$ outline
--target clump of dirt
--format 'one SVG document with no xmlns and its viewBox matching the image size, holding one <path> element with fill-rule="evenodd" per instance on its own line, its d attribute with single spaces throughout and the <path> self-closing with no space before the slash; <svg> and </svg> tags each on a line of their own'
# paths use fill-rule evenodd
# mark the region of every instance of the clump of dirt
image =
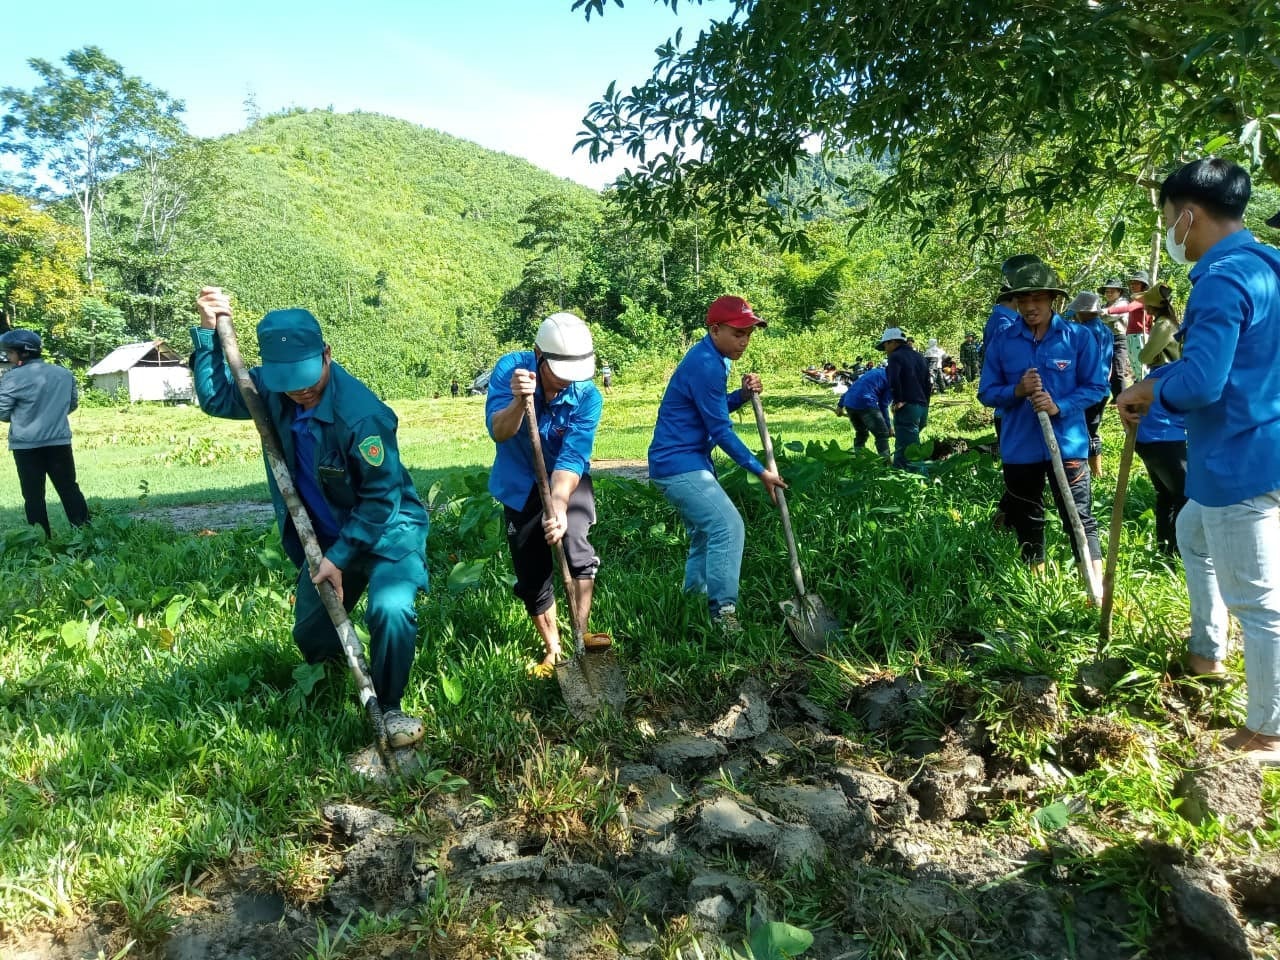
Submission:
<svg viewBox="0 0 1280 960">
<path fill-rule="evenodd" d="M 1060 754 L 1067 767 L 1078 773 L 1090 770 L 1102 764 L 1119 762 L 1140 743 L 1139 738 L 1131 729 L 1105 716 L 1091 716 L 1075 722 L 1061 744 Z"/>
<path fill-rule="evenodd" d="M 979 405 L 973 405 L 958 419 L 957 424 L 961 429 L 972 432 L 992 427 L 994 423 L 994 415 L 992 409 Z"/>
<path fill-rule="evenodd" d="M 1262 778 L 1259 768 L 1246 758 L 1228 755 L 1216 750 L 1206 749 L 1199 752 L 1175 785 L 1174 794 L 1183 801 L 1178 811 L 1191 822 L 1197 824 L 1213 820 L 1231 820 L 1238 828 L 1253 829 L 1261 825 L 1264 815 L 1262 800 Z"/>
</svg>

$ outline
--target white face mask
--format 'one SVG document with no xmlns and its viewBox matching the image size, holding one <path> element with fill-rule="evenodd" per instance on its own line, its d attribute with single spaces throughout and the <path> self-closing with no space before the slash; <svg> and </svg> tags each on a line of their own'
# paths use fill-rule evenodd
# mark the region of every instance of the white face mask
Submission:
<svg viewBox="0 0 1280 960">
<path fill-rule="evenodd" d="M 1165 247 L 1168 254 L 1175 263 L 1185 265 L 1194 262 L 1189 259 L 1186 250 L 1186 241 L 1194 222 L 1194 215 L 1189 208 L 1182 211 L 1191 218 L 1181 243 L 1176 238 L 1177 225 L 1181 222 L 1182 214 L 1180 214 L 1173 224 L 1167 229 L 1165 239 Z"/>
</svg>

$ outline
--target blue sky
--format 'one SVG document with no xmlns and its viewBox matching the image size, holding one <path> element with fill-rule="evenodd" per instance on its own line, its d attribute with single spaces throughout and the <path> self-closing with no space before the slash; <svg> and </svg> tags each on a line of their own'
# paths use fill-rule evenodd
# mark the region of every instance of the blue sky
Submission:
<svg viewBox="0 0 1280 960">
<path fill-rule="evenodd" d="M 616 176 L 622 164 L 594 165 L 572 150 L 585 109 L 615 79 L 628 86 L 648 77 L 655 59 L 653 50 L 683 25 L 687 43 L 710 18 L 728 16 L 729 0 L 679 4 L 678 15 L 654 0 L 627 0 L 624 10 L 610 4 L 604 18 L 570 12 L 571 0 L 313 0 L 224 0 L 212 3 L 71 0 L 59 4 L 15 3 L 5 13 L 0 85 L 30 88 L 37 80 L 25 62 L 34 56 L 56 61 L 74 48 L 97 44 L 133 74 L 187 102 L 186 123 L 194 134 L 215 137 L 246 125 L 245 97 L 252 92 L 263 114 L 292 106 L 372 111 L 399 117 L 523 157 L 555 173 L 597 187 Z"/>
</svg>

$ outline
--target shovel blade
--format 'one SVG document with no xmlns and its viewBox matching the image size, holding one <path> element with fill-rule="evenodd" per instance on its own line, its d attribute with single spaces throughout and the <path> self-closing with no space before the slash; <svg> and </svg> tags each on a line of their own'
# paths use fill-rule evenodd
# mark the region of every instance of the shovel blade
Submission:
<svg viewBox="0 0 1280 960">
<path fill-rule="evenodd" d="M 626 701 L 625 672 L 611 648 L 597 651 L 585 651 L 556 666 L 556 676 L 564 700 L 571 714 L 578 720 L 590 719 L 607 707 L 620 712 Z"/>
<path fill-rule="evenodd" d="M 815 654 L 825 654 L 830 636 L 839 632 L 840 624 L 827 608 L 821 598 L 813 594 L 806 594 L 802 597 L 783 601 L 779 605 L 784 615 L 789 629 L 798 642 L 809 652 Z"/>
</svg>

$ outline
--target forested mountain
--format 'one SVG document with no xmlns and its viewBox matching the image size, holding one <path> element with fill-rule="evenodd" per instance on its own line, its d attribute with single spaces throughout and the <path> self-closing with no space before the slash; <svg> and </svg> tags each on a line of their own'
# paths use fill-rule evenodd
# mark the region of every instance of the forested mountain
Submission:
<svg viewBox="0 0 1280 960">
<path fill-rule="evenodd" d="M 599 203 L 592 191 L 510 156 L 404 121 L 373 114 L 317 111 L 264 118 L 247 130 L 220 140 L 222 160 L 219 190 L 200 199 L 201 236 L 195 241 L 188 270 L 192 286 L 217 283 L 233 292 L 245 320 L 277 306 L 299 305 L 309 307 L 332 335 L 338 358 L 385 393 L 403 394 L 418 377 L 466 376 L 493 354 L 497 344 L 490 322 L 498 296 L 519 282 L 527 254 L 515 246 L 528 230 L 517 222 L 536 197 L 562 195 L 579 207 Z M 432 369 L 433 362 L 456 364 L 457 370 Z M 449 340 L 452 350 L 440 351 L 440 339 Z"/>
</svg>

